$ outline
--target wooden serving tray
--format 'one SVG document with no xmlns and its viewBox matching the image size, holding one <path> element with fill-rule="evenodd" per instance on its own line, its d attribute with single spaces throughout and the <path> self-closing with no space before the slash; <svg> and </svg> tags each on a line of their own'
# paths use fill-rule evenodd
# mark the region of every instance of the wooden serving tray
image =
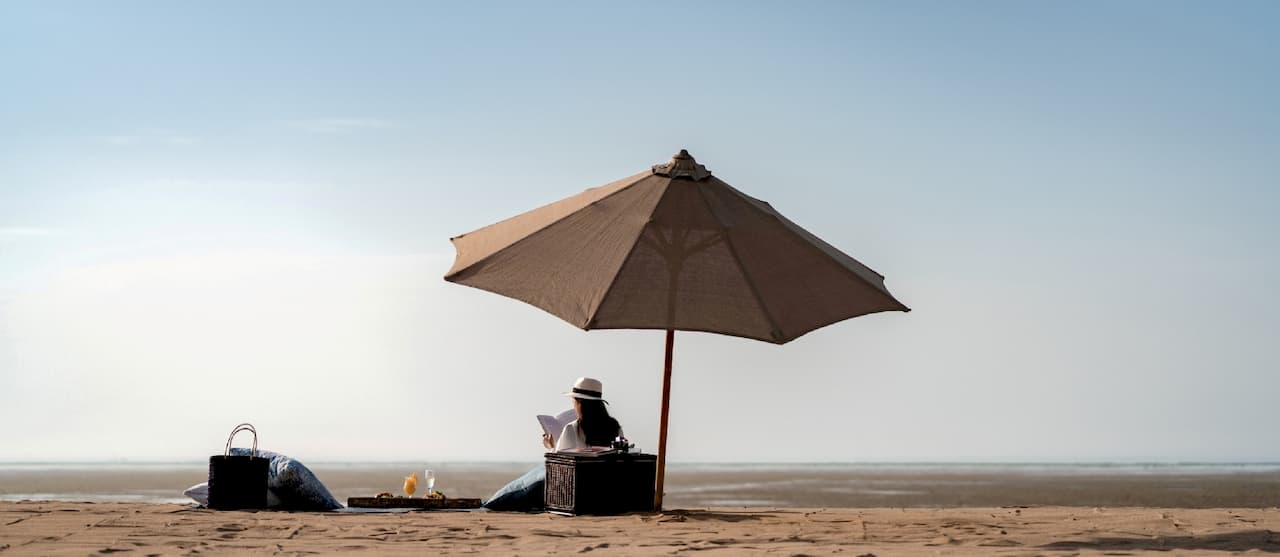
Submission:
<svg viewBox="0 0 1280 557">
<path fill-rule="evenodd" d="M 384 497 L 348 497 L 347 507 L 366 508 L 404 508 L 427 509 L 472 509 L 481 507 L 481 499 L 461 498 L 435 499 L 431 498 Z"/>
</svg>

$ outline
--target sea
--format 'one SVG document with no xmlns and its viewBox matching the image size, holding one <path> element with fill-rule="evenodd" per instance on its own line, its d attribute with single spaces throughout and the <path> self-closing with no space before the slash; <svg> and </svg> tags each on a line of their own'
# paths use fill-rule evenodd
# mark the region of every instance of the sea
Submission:
<svg viewBox="0 0 1280 557">
<path fill-rule="evenodd" d="M 1212 508 L 1221 507 L 1272 507 L 1280 505 L 1280 463 L 760 463 L 756 464 L 672 463 L 667 466 L 665 489 L 666 508 L 747 507 L 989 507 L 1059 505 L 1095 507 L 1131 506 Z M 21 500 L 192 504 L 182 491 L 207 479 L 208 462 L 161 462 L 147 463 L 66 462 L 60 463 L 0 463 L 0 502 Z M 433 470 L 437 489 L 451 497 L 486 498 L 507 482 L 540 463 L 526 462 L 344 463 L 306 463 L 339 500 L 384 492 L 399 493 L 405 475 Z"/>
</svg>

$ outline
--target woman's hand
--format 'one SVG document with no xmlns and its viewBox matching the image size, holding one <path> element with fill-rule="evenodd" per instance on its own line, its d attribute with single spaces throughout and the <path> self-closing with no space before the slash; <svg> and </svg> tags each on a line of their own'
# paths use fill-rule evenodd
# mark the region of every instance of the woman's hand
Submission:
<svg viewBox="0 0 1280 557">
<path fill-rule="evenodd" d="M 552 443 L 552 438 L 550 434 L 545 432 L 542 436 L 542 441 L 543 445 L 546 449 L 550 450 L 554 449 L 554 445 Z"/>
</svg>

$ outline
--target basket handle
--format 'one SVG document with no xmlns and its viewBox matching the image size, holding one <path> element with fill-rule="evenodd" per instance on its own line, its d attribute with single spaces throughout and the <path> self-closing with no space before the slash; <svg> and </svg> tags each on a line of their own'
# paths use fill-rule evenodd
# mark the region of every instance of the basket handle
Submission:
<svg viewBox="0 0 1280 557">
<path fill-rule="evenodd" d="M 242 431 L 248 431 L 253 434 L 252 455 L 250 456 L 257 457 L 258 455 L 258 440 L 256 430 L 252 424 L 248 423 L 243 423 L 236 426 L 231 433 L 227 441 L 224 453 L 224 457 L 230 455 L 231 444 L 236 434 Z"/>
</svg>

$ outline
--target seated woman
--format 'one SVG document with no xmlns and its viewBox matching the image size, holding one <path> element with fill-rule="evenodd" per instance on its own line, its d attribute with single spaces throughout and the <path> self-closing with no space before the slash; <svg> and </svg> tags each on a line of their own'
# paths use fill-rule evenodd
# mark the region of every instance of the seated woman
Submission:
<svg viewBox="0 0 1280 557">
<path fill-rule="evenodd" d="M 618 421 L 609 415 L 606 406 L 607 402 L 602 398 L 602 385 L 600 381 L 592 378 L 582 377 L 577 379 L 572 390 L 563 394 L 572 397 L 578 419 L 566 424 L 554 446 L 555 451 L 563 451 L 595 446 L 608 446 L 618 437 L 622 436 L 622 430 Z M 545 465 L 539 465 L 503 487 L 484 503 L 483 507 L 491 510 L 514 511 L 539 511 L 544 507 Z M 543 447 L 553 449 L 551 434 L 543 433 Z"/>
</svg>

